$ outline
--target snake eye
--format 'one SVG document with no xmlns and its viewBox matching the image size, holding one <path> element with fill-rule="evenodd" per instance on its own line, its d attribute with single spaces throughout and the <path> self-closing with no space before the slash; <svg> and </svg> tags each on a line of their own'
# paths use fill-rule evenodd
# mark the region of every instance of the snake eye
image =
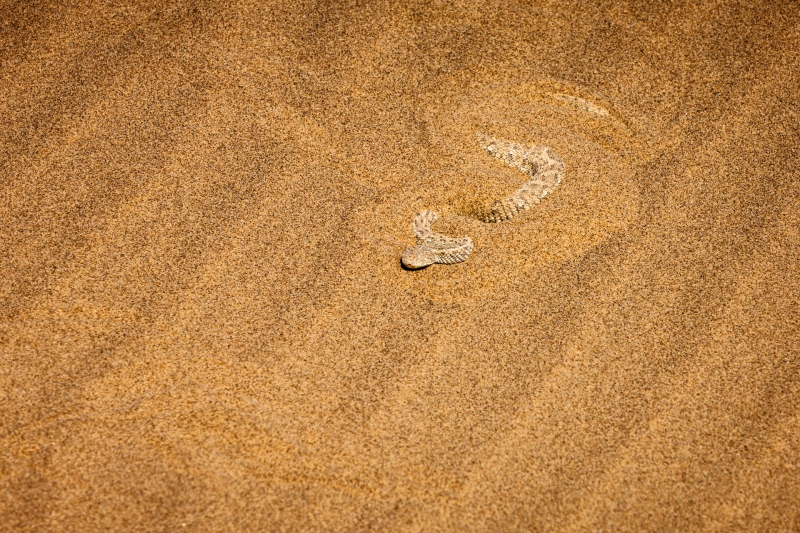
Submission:
<svg viewBox="0 0 800 533">
<path fill-rule="evenodd" d="M 435 262 L 435 255 L 432 251 L 421 246 L 415 246 L 404 251 L 401 258 L 402 265 L 409 269 L 420 269 L 429 266 Z"/>
</svg>

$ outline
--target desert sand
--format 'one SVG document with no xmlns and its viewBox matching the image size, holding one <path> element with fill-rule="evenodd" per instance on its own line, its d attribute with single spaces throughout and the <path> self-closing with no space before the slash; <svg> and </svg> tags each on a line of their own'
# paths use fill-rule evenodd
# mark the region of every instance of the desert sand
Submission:
<svg viewBox="0 0 800 533">
<path fill-rule="evenodd" d="M 793 1 L 765 2 L 478 2 L 328 2 L 208 1 L 74 2 L 6 0 L 0 11 L 0 532 L 357 532 L 800 531 L 800 7 Z M 566 164 L 563 183 L 539 205 L 507 222 L 490 224 L 453 214 L 435 224 L 441 234 L 470 236 L 476 247 L 467 262 L 408 272 L 399 265 L 402 251 L 413 244 L 411 218 L 422 209 L 501 197 L 518 187 L 524 176 L 487 155 L 474 140 L 477 133 L 555 150 Z"/>
</svg>

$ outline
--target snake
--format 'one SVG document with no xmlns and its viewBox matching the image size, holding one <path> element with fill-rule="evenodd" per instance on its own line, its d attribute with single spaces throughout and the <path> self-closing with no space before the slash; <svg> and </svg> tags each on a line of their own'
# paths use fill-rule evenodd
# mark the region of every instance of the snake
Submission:
<svg viewBox="0 0 800 533">
<path fill-rule="evenodd" d="M 525 145 L 492 137 L 481 132 L 474 135 L 482 147 L 492 156 L 521 171 L 530 177 L 516 191 L 509 196 L 465 209 L 459 213 L 479 220 L 486 223 L 495 223 L 508 220 L 536 205 L 561 183 L 565 170 L 564 163 L 560 156 L 547 146 L 537 145 Z M 436 263 L 443 264 L 453 264 L 466 261 L 474 247 L 472 240 L 467 236 L 453 238 L 432 231 L 432 225 L 438 218 L 437 212 L 430 210 L 422 210 L 413 217 L 412 232 L 417 244 L 408 248 L 402 253 L 401 262 L 405 268 L 413 270 L 421 269 Z"/>
</svg>

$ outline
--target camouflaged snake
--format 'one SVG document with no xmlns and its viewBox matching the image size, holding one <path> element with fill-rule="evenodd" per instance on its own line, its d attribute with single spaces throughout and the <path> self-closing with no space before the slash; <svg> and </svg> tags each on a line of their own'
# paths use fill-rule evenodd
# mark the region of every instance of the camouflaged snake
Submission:
<svg viewBox="0 0 800 533">
<path fill-rule="evenodd" d="M 537 204 L 551 191 L 559 185 L 564 175 L 565 168 L 561 157 L 548 147 L 537 145 L 527 146 L 494 138 L 484 134 L 475 134 L 479 142 L 491 155 L 527 174 L 529 178 L 510 196 L 468 209 L 463 214 L 488 223 L 505 221 Z M 406 249 L 401 256 L 402 265 L 409 269 L 420 269 L 435 263 L 451 264 L 465 261 L 473 250 L 473 242 L 468 236 L 453 238 L 435 232 L 430 228 L 438 216 L 434 211 L 424 210 L 415 215 L 412 228 L 417 245 Z"/>
</svg>

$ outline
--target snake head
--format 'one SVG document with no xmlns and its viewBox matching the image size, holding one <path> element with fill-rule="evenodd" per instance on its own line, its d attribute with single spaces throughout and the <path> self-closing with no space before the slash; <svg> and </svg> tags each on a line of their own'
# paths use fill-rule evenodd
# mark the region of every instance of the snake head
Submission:
<svg viewBox="0 0 800 533">
<path fill-rule="evenodd" d="M 403 266 L 409 269 L 420 269 L 428 266 L 436 262 L 436 254 L 428 246 L 415 246 L 406 249 L 402 254 L 401 261 Z"/>
</svg>

